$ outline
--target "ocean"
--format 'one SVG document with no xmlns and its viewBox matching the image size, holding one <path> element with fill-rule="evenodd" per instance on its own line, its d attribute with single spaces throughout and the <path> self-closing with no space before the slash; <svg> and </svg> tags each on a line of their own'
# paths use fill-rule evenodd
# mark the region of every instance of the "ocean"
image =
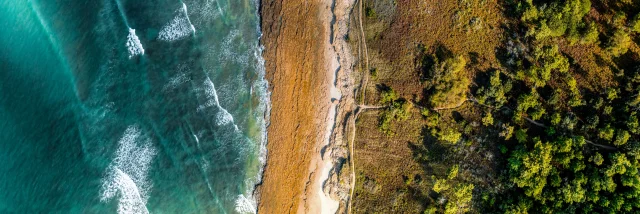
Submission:
<svg viewBox="0 0 640 214">
<path fill-rule="evenodd" d="M 0 2 L 0 213 L 256 213 L 256 203 L 253 193 L 255 185 L 259 183 L 265 159 L 266 127 L 268 122 L 269 94 L 264 76 L 264 65 L 261 55 L 258 2 L 254 0 L 13 0 Z"/>
</svg>

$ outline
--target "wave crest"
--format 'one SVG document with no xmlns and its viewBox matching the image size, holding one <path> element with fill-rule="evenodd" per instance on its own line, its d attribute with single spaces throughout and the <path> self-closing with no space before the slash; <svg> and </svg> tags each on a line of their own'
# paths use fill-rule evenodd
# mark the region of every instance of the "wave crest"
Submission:
<svg viewBox="0 0 640 214">
<path fill-rule="evenodd" d="M 129 28 L 129 33 L 127 37 L 127 39 L 126 46 L 129 54 L 129 58 L 132 58 L 133 56 L 140 55 L 144 55 L 144 49 L 138 37 L 135 32 L 135 29 L 133 29 Z"/>
<path fill-rule="evenodd" d="M 191 23 L 188 16 L 187 10 L 187 6 L 183 3 L 181 8 L 176 11 L 176 15 L 171 21 L 161 28 L 159 34 L 158 39 L 164 41 L 173 41 L 182 39 L 195 32 L 195 27 Z"/>
<path fill-rule="evenodd" d="M 151 163 L 156 153 L 155 149 L 151 146 L 151 141 L 143 139 L 142 143 L 138 143 L 141 133 L 138 128 L 134 126 L 129 126 L 119 141 L 119 146 L 114 159 L 108 167 L 106 172 L 107 176 L 102 179 L 101 194 L 100 201 L 107 202 L 114 198 L 118 197 L 118 213 L 122 214 L 129 213 L 149 213 L 146 207 L 146 203 L 148 198 L 148 193 L 151 189 L 151 185 L 148 181 L 147 176 Z"/>
</svg>

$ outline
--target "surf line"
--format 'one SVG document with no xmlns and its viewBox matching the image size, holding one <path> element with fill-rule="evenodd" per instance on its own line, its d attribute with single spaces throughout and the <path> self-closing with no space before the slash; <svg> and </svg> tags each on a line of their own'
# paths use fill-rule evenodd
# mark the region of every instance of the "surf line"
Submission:
<svg viewBox="0 0 640 214">
<path fill-rule="evenodd" d="M 173 13 L 175 13 L 175 17 L 162 27 L 158 35 L 158 39 L 164 41 L 170 42 L 183 39 L 190 35 L 195 37 L 196 30 L 191 22 L 188 13 L 187 6 L 184 2 L 180 1 L 179 2 L 182 6 Z"/>
<path fill-rule="evenodd" d="M 137 55 L 144 55 L 144 49 L 138 37 L 135 32 L 135 29 L 131 28 L 128 21 L 127 17 L 120 1 L 118 0 L 114 0 L 116 3 L 119 12 L 129 32 L 127 39 L 126 45 L 129 55 L 129 59 Z"/>
</svg>

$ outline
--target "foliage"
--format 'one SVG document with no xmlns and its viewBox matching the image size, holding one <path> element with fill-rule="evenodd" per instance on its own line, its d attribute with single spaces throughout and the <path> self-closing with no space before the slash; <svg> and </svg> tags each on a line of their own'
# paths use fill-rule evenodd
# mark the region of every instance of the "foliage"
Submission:
<svg viewBox="0 0 640 214">
<path fill-rule="evenodd" d="M 365 10 L 365 14 L 367 18 L 376 18 L 376 16 L 377 16 L 375 11 L 374 9 L 370 7 L 366 7 Z"/>
<path fill-rule="evenodd" d="M 487 104 L 499 108 L 503 106 L 507 102 L 507 98 L 506 94 L 510 92 L 512 88 L 512 82 L 509 80 L 503 81 L 501 78 L 500 71 L 494 71 L 490 77 L 489 85 L 485 90 L 485 87 L 480 87 L 476 93 L 478 98 L 478 102 L 482 104 Z"/>
<path fill-rule="evenodd" d="M 599 38 L 599 34 L 597 26 L 594 22 L 592 22 L 588 24 L 580 41 L 581 44 L 594 44 L 598 42 Z"/>
<path fill-rule="evenodd" d="M 444 131 L 440 132 L 439 133 L 438 138 L 439 140 L 449 144 L 454 144 L 460 141 L 462 134 L 456 130 L 452 128 L 446 128 Z"/>
<path fill-rule="evenodd" d="M 435 183 L 434 184 L 433 188 L 432 188 L 434 192 L 439 193 L 441 193 L 449 189 L 449 184 L 448 184 L 446 179 L 437 179 Z"/>
<path fill-rule="evenodd" d="M 446 58 L 444 61 L 434 63 L 433 67 L 430 72 L 431 76 L 431 81 L 427 88 L 432 91 L 428 99 L 431 106 L 435 108 L 444 108 L 456 105 L 466 99 L 466 93 L 470 84 L 470 80 L 465 73 L 466 59 L 461 56 Z"/>
<path fill-rule="evenodd" d="M 387 105 L 387 106 L 382 112 L 379 117 L 378 127 L 381 131 L 387 135 L 392 136 L 396 133 L 391 130 L 391 123 L 394 121 L 403 121 L 408 119 L 410 112 L 413 107 L 411 103 L 399 97 L 396 92 L 391 89 L 387 89 L 381 93 L 381 103 Z"/>
<path fill-rule="evenodd" d="M 443 199 L 436 208 L 430 206 L 429 212 L 462 213 L 469 210 L 475 187 L 480 188 L 482 202 L 474 202 L 474 212 L 483 213 L 630 213 L 640 211 L 640 125 L 637 114 L 640 109 L 640 67 L 634 67 L 639 63 L 634 42 L 640 34 L 640 14 L 627 21 L 627 13 L 640 11 L 638 3 L 598 2 L 598 7 L 592 9 L 590 0 L 542 1 L 509 1 L 519 14 L 520 20 L 509 26 L 509 42 L 514 41 L 521 46 L 516 57 L 517 62 L 500 64 L 496 67 L 476 67 L 475 61 L 467 66 L 465 58 L 458 56 L 441 59 L 435 58 L 427 76 L 424 96 L 416 100 L 426 99 L 429 106 L 421 109 L 425 130 L 430 131 L 433 138 L 424 139 L 424 143 L 433 143 L 434 138 L 440 142 L 438 149 L 449 149 L 446 163 L 449 168 L 446 174 L 440 170 L 441 179 L 433 178 L 433 192 L 427 196 Z M 485 155 L 488 149 L 491 153 L 478 164 L 496 164 L 494 181 L 472 173 L 455 173 L 477 160 L 474 153 L 480 151 Z M 466 99 L 469 87 L 475 90 L 468 99 L 473 103 L 451 111 L 441 109 L 455 106 Z M 596 68 L 584 63 L 585 56 L 594 57 Z M 606 84 L 598 85 L 599 77 L 610 77 Z M 623 11 L 616 11 L 625 5 L 630 5 Z M 467 74 L 465 69 L 478 72 Z M 469 76 L 473 76 L 475 81 L 471 83 Z"/>
<path fill-rule="evenodd" d="M 384 105 L 388 105 L 399 99 L 399 95 L 392 89 L 386 89 L 381 92 L 381 96 L 380 103 Z"/>
<path fill-rule="evenodd" d="M 448 201 L 445 207 L 445 212 L 443 213 L 452 214 L 461 213 L 465 213 L 469 211 L 469 204 L 472 198 L 472 193 L 474 188 L 474 184 L 466 184 L 462 183 L 457 185 L 454 189 L 454 193 L 452 198 Z"/>
<path fill-rule="evenodd" d="M 612 37 L 610 39 L 607 45 L 607 49 L 610 53 L 612 56 L 616 57 L 624 54 L 627 52 L 632 41 L 631 38 L 625 30 L 621 29 L 617 29 L 614 33 Z"/>
<path fill-rule="evenodd" d="M 527 8 L 522 12 L 521 20 L 529 25 L 528 35 L 538 40 L 540 40 L 567 35 L 572 44 L 580 38 L 580 31 L 586 28 L 582 18 L 589 12 L 592 3 L 588 0 L 573 0 L 554 2 L 547 6 L 536 7 L 532 0 L 526 0 L 524 3 L 524 8 Z"/>
<path fill-rule="evenodd" d="M 547 177 L 551 174 L 552 170 L 551 162 L 552 158 L 551 152 L 552 147 L 551 144 L 541 142 L 540 139 L 534 139 L 535 143 L 534 148 L 530 151 L 526 151 L 523 147 L 514 152 L 508 160 L 511 179 L 517 186 L 524 189 L 526 195 L 535 199 L 542 200 L 542 191 L 547 183 Z"/>
<path fill-rule="evenodd" d="M 459 165 L 455 164 L 457 165 L 453 165 L 447 172 L 447 179 L 449 179 L 450 180 L 455 178 L 456 177 L 457 177 L 459 169 Z"/>
<path fill-rule="evenodd" d="M 518 79 L 526 82 L 535 87 L 541 87 L 545 86 L 551 77 L 554 72 L 559 73 L 566 73 L 569 69 L 569 63 L 568 59 L 561 54 L 557 45 L 550 46 L 536 47 L 533 53 L 533 65 L 528 68 L 523 70 L 519 70 L 516 75 Z"/>
<path fill-rule="evenodd" d="M 493 117 L 491 113 L 492 112 L 487 112 L 483 118 L 482 117 L 482 121 L 483 125 L 488 126 L 493 125 Z"/>
<path fill-rule="evenodd" d="M 630 28 L 633 32 L 638 33 L 640 33 L 640 13 L 634 16 L 630 23 Z"/>
</svg>

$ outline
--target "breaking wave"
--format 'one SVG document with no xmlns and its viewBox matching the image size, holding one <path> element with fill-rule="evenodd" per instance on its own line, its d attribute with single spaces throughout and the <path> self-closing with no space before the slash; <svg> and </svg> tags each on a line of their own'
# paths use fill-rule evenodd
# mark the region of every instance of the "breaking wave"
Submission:
<svg viewBox="0 0 640 214">
<path fill-rule="evenodd" d="M 186 4 L 182 3 L 182 7 L 176 11 L 176 16 L 168 23 L 162 27 L 159 33 L 158 39 L 164 41 L 173 41 L 182 39 L 186 37 L 195 32 L 195 27 L 191 23 L 188 15 L 187 8 Z"/>
<path fill-rule="evenodd" d="M 257 209 L 257 207 L 256 200 L 252 197 L 247 197 L 244 195 L 239 195 L 236 200 L 235 203 L 235 208 L 236 212 L 241 213 L 250 213 L 255 214 Z"/>
<path fill-rule="evenodd" d="M 123 136 L 118 143 L 119 145 L 114 159 L 107 168 L 106 176 L 102 181 L 100 201 L 107 202 L 114 198 L 118 198 L 118 214 L 141 213 L 145 214 L 149 213 L 146 207 L 148 196 L 151 186 L 147 178 L 150 165 L 156 152 L 152 146 L 150 140 L 142 139 L 140 130 L 136 126 L 131 126 L 126 129 Z"/>
<path fill-rule="evenodd" d="M 129 28 L 129 33 L 127 37 L 127 39 L 126 46 L 129 54 L 129 58 L 131 58 L 134 56 L 139 55 L 143 55 L 144 53 L 144 49 L 138 37 L 135 32 L 135 29 Z"/>
<path fill-rule="evenodd" d="M 209 107 L 217 107 L 219 111 L 217 112 L 216 117 L 216 121 L 217 125 L 226 125 L 234 122 L 233 116 L 225 109 L 220 105 L 218 95 L 216 91 L 215 87 L 212 81 L 208 77 L 204 82 L 204 87 L 205 95 L 207 99 L 206 103 L 198 107 L 198 111 L 201 111 Z M 237 130 L 237 126 L 234 128 Z"/>
</svg>

